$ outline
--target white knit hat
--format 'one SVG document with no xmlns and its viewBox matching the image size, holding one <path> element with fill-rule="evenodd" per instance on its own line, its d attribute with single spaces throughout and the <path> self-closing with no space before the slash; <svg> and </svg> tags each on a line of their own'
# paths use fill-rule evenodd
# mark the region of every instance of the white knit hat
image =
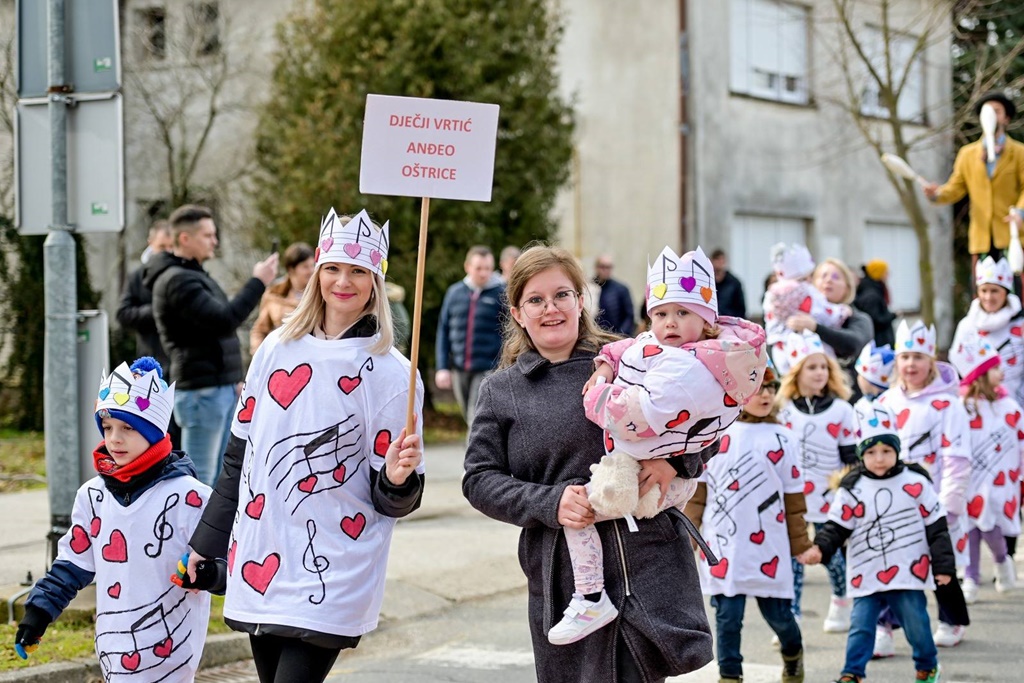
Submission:
<svg viewBox="0 0 1024 683">
<path fill-rule="evenodd" d="M 341 263 L 365 267 L 384 279 L 388 268 L 389 234 L 389 221 L 379 228 L 371 219 L 365 209 L 343 224 L 344 218 L 338 216 L 332 207 L 330 211 L 322 221 L 318 242 L 315 252 L 315 261 L 317 266 L 326 263 Z"/>
<path fill-rule="evenodd" d="M 772 247 L 771 253 L 773 269 L 778 277 L 784 279 L 798 279 L 808 276 L 814 271 L 815 263 L 806 245 L 795 243 L 787 247 L 784 243 L 778 243 Z"/>
</svg>

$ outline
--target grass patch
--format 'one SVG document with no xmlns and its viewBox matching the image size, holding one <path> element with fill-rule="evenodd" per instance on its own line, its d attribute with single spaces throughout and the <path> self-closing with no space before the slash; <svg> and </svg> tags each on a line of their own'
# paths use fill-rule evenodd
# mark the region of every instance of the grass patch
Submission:
<svg viewBox="0 0 1024 683">
<path fill-rule="evenodd" d="M 466 424 L 456 403 L 447 403 L 435 402 L 433 410 L 424 410 L 424 443 L 431 444 L 465 442 L 467 431 Z"/>
<path fill-rule="evenodd" d="M 45 444 L 42 432 L 22 432 L 10 430 L 0 430 L 0 452 L 3 456 L 0 460 L 0 493 L 45 487 Z"/>
<path fill-rule="evenodd" d="M 13 647 L 17 629 L 16 624 L 0 624 L 0 672 L 19 669 L 51 663 L 95 658 L 95 631 L 93 623 L 79 620 L 71 622 L 60 620 L 50 625 L 46 631 L 38 649 L 26 661 L 19 658 Z M 213 595 L 212 600 L 208 635 L 228 633 L 232 630 L 223 622 L 223 596 Z"/>
</svg>

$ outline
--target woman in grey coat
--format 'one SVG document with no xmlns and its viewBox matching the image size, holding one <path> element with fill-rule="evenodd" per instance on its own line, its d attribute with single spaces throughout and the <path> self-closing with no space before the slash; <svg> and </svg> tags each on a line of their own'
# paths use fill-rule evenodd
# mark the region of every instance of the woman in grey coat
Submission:
<svg viewBox="0 0 1024 683">
<path fill-rule="evenodd" d="M 556 646 L 548 643 L 547 634 L 572 596 L 574 583 L 562 527 L 580 528 L 595 521 L 584 487 L 590 468 L 604 453 L 602 430 L 585 418 L 581 390 L 593 370 L 593 358 L 609 337 L 598 330 L 580 298 L 587 282 L 573 255 L 559 248 L 538 246 L 523 252 L 510 275 L 507 290 L 511 316 L 506 325 L 501 368 L 483 383 L 466 455 L 463 492 L 472 505 L 490 517 L 522 527 L 518 559 L 528 579 L 530 624 L 539 683 L 617 683 L 621 681 L 651 683 L 698 669 L 712 660 L 712 642 L 689 537 L 675 508 L 646 520 L 637 520 L 639 530 L 631 533 L 622 519 L 597 523 L 605 552 L 605 587 L 620 616 L 609 625 L 572 644 Z M 717 444 L 702 454 L 642 462 L 641 493 L 658 482 L 664 491 L 673 476 L 696 477 L 702 469 L 701 457 L 717 451 Z"/>
</svg>

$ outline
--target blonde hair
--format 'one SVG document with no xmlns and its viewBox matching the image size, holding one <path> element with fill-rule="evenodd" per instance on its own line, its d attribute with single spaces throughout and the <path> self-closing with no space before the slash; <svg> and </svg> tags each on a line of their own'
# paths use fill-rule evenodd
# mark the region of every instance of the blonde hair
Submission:
<svg viewBox="0 0 1024 683">
<path fill-rule="evenodd" d="M 990 402 L 994 402 L 1000 398 L 997 389 L 988 378 L 988 374 L 984 373 L 969 384 L 963 396 L 965 406 L 976 404 L 977 400 L 982 398 Z"/>
<path fill-rule="evenodd" d="M 929 371 L 923 384 L 922 389 L 932 384 L 939 376 L 936 359 L 925 354 L 921 354 L 930 359 Z M 899 364 L 898 360 L 901 354 L 896 354 L 895 361 L 898 385 L 904 392 L 908 391 L 907 384 L 900 375 L 899 370 Z"/>
<path fill-rule="evenodd" d="M 578 304 L 580 309 L 579 330 L 576 348 L 597 353 L 604 344 L 615 341 L 620 338 L 604 331 L 596 324 L 583 302 L 583 293 L 587 288 L 586 276 L 574 256 L 565 249 L 536 242 L 528 246 L 516 261 L 508 277 L 506 296 L 510 308 L 519 308 L 518 303 L 529 280 L 536 275 L 551 268 L 559 268 L 570 281 L 579 298 Z M 509 315 L 505 322 L 500 368 L 512 366 L 521 354 L 536 348 L 526 331 Z"/>
<path fill-rule="evenodd" d="M 324 263 L 318 263 L 295 310 L 284 318 L 281 333 L 281 341 L 293 341 L 301 338 L 323 324 L 326 308 L 319 284 L 319 275 Z M 384 278 L 371 271 L 373 286 L 369 300 L 362 313 L 376 316 L 378 340 L 369 348 L 370 353 L 376 355 L 386 355 L 394 345 L 394 333 L 390 305 L 387 297 Z M 345 225 L 352 219 L 348 215 L 340 218 L 341 225 Z"/>
<path fill-rule="evenodd" d="M 856 296 L 856 281 L 853 273 L 847 265 L 837 258 L 829 257 L 818 264 L 812 273 L 812 282 L 817 280 L 820 270 L 826 265 L 830 265 L 836 268 L 841 274 L 846 282 L 847 288 L 846 295 L 840 303 L 851 304 Z"/>
<path fill-rule="evenodd" d="M 825 357 L 829 372 L 828 380 L 825 388 L 832 395 L 844 401 L 849 399 L 852 394 L 846 374 L 835 359 L 821 353 Z M 776 400 L 780 404 L 785 401 L 794 399 L 800 396 L 797 379 L 809 355 L 792 366 L 786 374 L 782 377 Z"/>
</svg>

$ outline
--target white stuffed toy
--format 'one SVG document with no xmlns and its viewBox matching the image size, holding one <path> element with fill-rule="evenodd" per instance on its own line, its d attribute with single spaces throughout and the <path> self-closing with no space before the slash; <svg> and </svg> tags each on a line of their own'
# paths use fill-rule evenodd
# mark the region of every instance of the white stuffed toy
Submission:
<svg viewBox="0 0 1024 683">
<path fill-rule="evenodd" d="M 592 474 L 590 483 L 589 500 L 595 511 L 601 516 L 614 519 L 629 515 L 644 519 L 654 517 L 660 510 L 658 503 L 661 496 L 660 486 L 656 485 L 641 498 L 639 494 L 639 484 L 638 479 L 641 467 L 637 460 L 623 452 L 616 452 L 602 457 L 600 462 L 589 466 Z"/>
</svg>

